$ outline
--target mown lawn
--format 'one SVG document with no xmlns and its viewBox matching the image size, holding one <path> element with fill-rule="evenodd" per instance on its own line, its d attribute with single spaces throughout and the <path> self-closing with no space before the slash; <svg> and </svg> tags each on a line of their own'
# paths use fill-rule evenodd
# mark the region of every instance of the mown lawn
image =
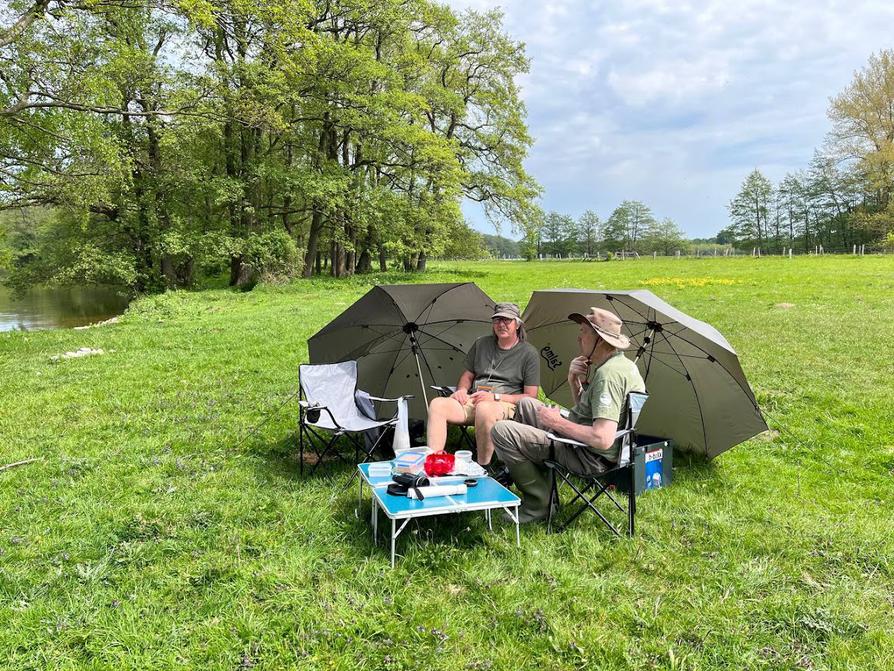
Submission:
<svg viewBox="0 0 894 671">
<path fill-rule="evenodd" d="M 339 282 L 322 279 L 240 293 L 222 290 L 154 296 L 136 302 L 119 324 L 98 329 L 0 334 L 0 464 L 38 456 L 43 460 L 0 473 L 0 667 L 12 669 L 101 668 L 319 669 L 894 669 L 894 258 L 817 257 L 578 263 L 439 264 L 426 276 L 380 275 Z M 556 287 L 650 289 L 686 312 L 716 325 L 736 348 L 774 433 L 739 446 L 710 463 L 678 457 L 674 486 L 640 498 L 637 538 L 617 540 L 590 520 L 559 536 L 524 528 L 520 551 L 508 526 L 489 534 L 480 514 L 417 524 L 400 542 L 398 566 L 391 571 L 385 550 L 372 546 L 366 516 L 354 517 L 355 490 L 342 491 L 349 469 L 330 469 L 328 477 L 299 478 L 295 444 L 297 365 L 306 358 L 306 339 L 376 282 L 474 280 L 495 299 L 526 303 L 532 289 Z M 103 348 L 105 355 L 52 363 L 51 356 L 82 347 Z M 245 438 L 246 430 L 271 415 L 258 432 Z"/>
</svg>

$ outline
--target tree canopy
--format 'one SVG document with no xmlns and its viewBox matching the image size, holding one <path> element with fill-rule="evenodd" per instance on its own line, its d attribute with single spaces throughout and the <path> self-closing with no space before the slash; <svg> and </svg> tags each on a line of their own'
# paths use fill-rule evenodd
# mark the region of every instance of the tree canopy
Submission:
<svg viewBox="0 0 894 671">
<path fill-rule="evenodd" d="M 428 0 L 148 0 L 135 3 L 38 1 L 16 5 L 19 12 L 0 33 L 0 206 L 7 208 L 49 207 L 54 214 L 29 231 L 34 238 L 29 255 L 14 254 L 8 264 L 13 282 L 107 281 L 148 289 L 189 285 L 199 272 L 229 272 L 232 284 L 245 283 L 264 273 L 308 275 L 326 268 L 337 277 L 399 260 L 407 270 L 423 268 L 428 255 L 445 253 L 464 223 L 458 204 L 463 197 L 480 202 L 491 220 L 523 231 L 537 220 L 538 187 L 522 165 L 532 143 L 515 79 L 529 68 L 523 46 L 503 33 L 499 11 L 458 13 Z"/>
<path fill-rule="evenodd" d="M 894 67 L 894 51 L 885 50 L 871 56 L 866 67 L 857 73 L 846 89 L 831 100 L 828 114 L 832 128 L 822 149 L 816 151 L 807 169 L 790 172 L 775 186 L 757 169 L 747 176 L 738 193 L 729 204 L 731 226 L 721 232 L 724 238 L 742 247 L 758 247 L 770 251 L 779 251 L 786 248 L 809 252 L 820 246 L 827 251 L 850 251 L 855 244 L 879 248 L 889 246 L 894 238 Z"/>
</svg>

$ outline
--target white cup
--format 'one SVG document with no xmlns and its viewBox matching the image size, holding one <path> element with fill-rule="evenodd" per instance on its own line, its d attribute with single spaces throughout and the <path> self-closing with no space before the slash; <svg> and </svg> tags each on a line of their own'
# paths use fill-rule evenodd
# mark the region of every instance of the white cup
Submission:
<svg viewBox="0 0 894 671">
<path fill-rule="evenodd" d="M 472 452 L 469 450 L 459 450 L 455 452 L 455 470 L 461 472 L 466 472 L 472 462 Z"/>
</svg>

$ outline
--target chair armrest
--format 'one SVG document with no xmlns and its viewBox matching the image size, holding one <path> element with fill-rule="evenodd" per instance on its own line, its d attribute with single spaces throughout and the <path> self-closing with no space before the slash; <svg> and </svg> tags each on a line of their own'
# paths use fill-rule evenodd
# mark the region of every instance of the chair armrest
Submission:
<svg viewBox="0 0 894 671">
<path fill-rule="evenodd" d="M 587 444 L 579 441 L 564 437 L 558 436 L 552 433 L 547 433 L 547 437 L 552 441 L 561 443 L 575 447 L 588 447 Z"/>
<path fill-rule="evenodd" d="M 299 401 L 299 405 L 303 408 L 307 409 L 311 408 L 316 409 L 328 409 L 326 405 L 319 403 L 312 403 L 306 400 Z"/>
<path fill-rule="evenodd" d="M 456 391 L 456 386 L 448 386 L 430 385 L 430 388 L 434 390 L 439 392 L 443 396 L 449 396 Z"/>
<path fill-rule="evenodd" d="M 385 398 L 372 396 L 368 396 L 369 399 L 376 401 L 391 402 L 395 402 L 399 401 L 403 399 L 411 399 L 415 398 L 415 395 L 409 394 L 410 395 L 405 395 L 395 398 Z"/>
</svg>

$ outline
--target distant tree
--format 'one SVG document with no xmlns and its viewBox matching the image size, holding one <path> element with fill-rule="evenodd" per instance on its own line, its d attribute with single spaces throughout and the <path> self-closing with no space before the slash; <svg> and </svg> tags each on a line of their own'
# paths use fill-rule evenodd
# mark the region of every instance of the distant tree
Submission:
<svg viewBox="0 0 894 671">
<path fill-rule="evenodd" d="M 519 242 L 502 236 L 497 235 L 483 234 L 484 243 L 489 253 L 496 258 L 505 258 L 503 257 L 516 258 L 522 256 L 521 246 Z"/>
<path fill-rule="evenodd" d="M 603 237 L 606 247 L 611 251 L 644 251 L 641 247 L 642 239 L 655 223 L 655 218 L 650 208 L 640 201 L 632 201 L 628 200 L 622 202 L 611 214 L 603 229 Z"/>
<path fill-rule="evenodd" d="M 599 216 L 593 211 L 588 209 L 582 214 L 577 223 L 578 240 L 581 252 L 585 254 L 591 258 L 597 250 L 597 245 L 600 239 L 601 231 L 601 222 Z"/>
<path fill-rule="evenodd" d="M 655 221 L 650 227 L 646 235 L 645 240 L 646 246 L 649 251 L 654 251 L 666 256 L 670 255 L 683 247 L 686 241 L 684 232 L 674 221 L 669 218 L 665 218 L 659 221 Z"/>
<path fill-rule="evenodd" d="M 769 219 L 773 204 L 774 189 L 772 183 L 756 168 L 746 178 L 738 194 L 728 205 L 729 212 L 733 223 L 737 241 L 749 246 L 753 245 L 759 248 L 764 247 L 766 241 L 769 225 Z"/>
<path fill-rule="evenodd" d="M 859 200 L 847 220 L 856 229 L 858 237 L 851 242 L 879 240 L 894 230 L 894 118 L 894 50 L 889 49 L 870 56 L 867 66 L 855 74 L 851 84 L 841 93 L 832 99 L 828 113 L 833 126 L 829 139 L 830 149 L 839 162 L 849 165 L 859 194 Z"/>
<path fill-rule="evenodd" d="M 543 253 L 565 258 L 576 249 L 576 223 L 570 216 L 551 211 L 546 214 L 542 231 L 543 244 L 542 249 Z"/>
</svg>

